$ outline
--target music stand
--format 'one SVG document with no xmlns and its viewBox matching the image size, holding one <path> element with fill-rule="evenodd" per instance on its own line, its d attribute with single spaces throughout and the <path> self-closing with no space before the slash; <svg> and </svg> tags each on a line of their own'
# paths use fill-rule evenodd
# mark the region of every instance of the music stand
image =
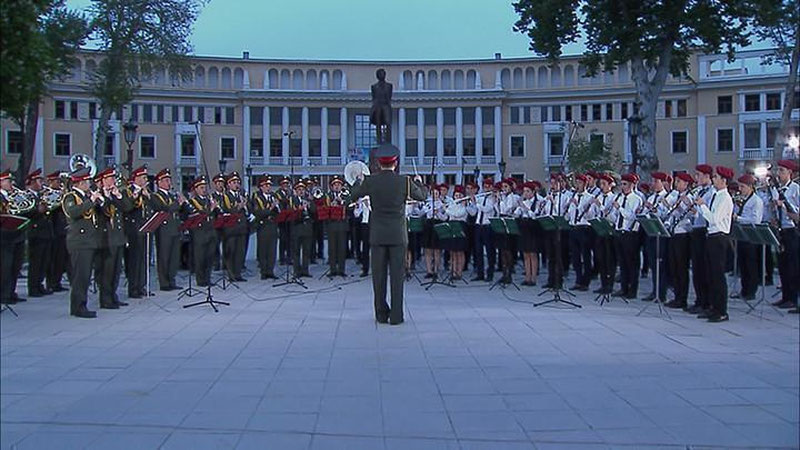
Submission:
<svg viewBox="0 0 800 450">
<path fill-rule="evenodd" d="M 204 300 L 186 305 L 182 305 L 184 309 L 202 305 L 207 304 L 212 307 L 215 312 L 219 312 L 218 305 L 225 306 L 230 306 L 230 303 L 224 301 L 220 301 L 214 300 L 211 289 L 212 285 L 210 284 L 207 286 L 206 297 Z"/>
<path fill-rule="evenodd" d="M 571 228 L 569 224 L 563 216 L 543 216 L 536 219 L 539 223 L 543 231 L 554 231 L 554 248 L 556 249 L 554 257 L 554 266 L 559 266 L 562 264 L 561 257 L 561 231 Z M 568 290 L 562 287 L 563 280 L 558 280 L 555 286 L 542 291 L 536 296 L 540 297 L 549 292 L 553 293 L 553 298 L 532 305 L 536 307 L 552 303 L 562 303 L 577 308 L 582 308 L 582 305 L 576 303 L 562 298 L 560 293 L 563 293 L 570 297 L 574 298 L 576 296 Z"/>
<path fill-rule="evenodd" d="M 740 268 L 738 266 L 738 252 L 739 242 L 753 243 L 750 237 L 743 228 L 743 225 L 737 222 L 731 222 L 730 235 L 733 245 L 734 250 L 733 269 L 733 276 L 728 282 L 728 293 L 733 291 L 731 284 L 732 281 L 734 288 L 736 285 L 736 281 L 737 275 L 741 282 Z M 739 298 L 741 295 L 741 289 L 738 293 L 734 293 L 730 294 L 730 298 Z"/>
<path fill-rule="evenodd" d="M 610 222 L 602 218 L 595 218 L 588 221 L 590 225 L 596 234 L 597 238 L 603 239 L 603 244 L 607 253 L 611 252 L 610 243 L 610 239 L 614 233 L 614 228 Z M 593 301 L 598 302 L 601 307 L 605 302 L 610 302 L 612 298 L 609 292 L 600 292 Z M 627 299 L 622 299 L 627 303 L 628 303 Z"/>
<path fill-rule="evenodd" d="M 226 213 L 217 215 L 213 223 L 213 227 L 219 230 L 223 230 L 224 235 L 224 228 L 229 228 L 237 224 L 242 215 L 233 213 Z M 239 289 L 239 287 L 229 276 L 229 272 L 230 268 L 226 266 L 225 261 L 224 250 L 223 253 L 223 265 L 222 276 L 215 282 L 211 284 L 218 287 L 224 291 L 229 287 L 232 286 Z M 223 250 L 225 247 L 223 243 Z"/>
<path fill-rule="evenodd" d="M 189 258 L 190 256 L 189 267 L 188 287 L 179 292 L 177 300 L 179 300 L 184 297 L 192 297 L 199 294 L 202 294 L 202 290 L 196 289 L 192 286 L 192 275 L 194 271 L 193 248 L 193 237 L 190 232 Z M 198 227 L 209 215 L 205 213 L 196 213 L 190 215 L 179 227 L 179 231 L 189 231 Z"/>
<path fill-rule="evenodd" d="M 274 284 L 273 283 L 273 288 L 295 284 L 307 290 L 308 288 L 303 281 L 295 276 L 292 272 L 292 262 L 288 258 L 283 266 L 285 266 L 284 281 Z M 290 223 L 300 218 L 300 212 L 295 210 L 288 209 L 280 212 L 276 218 L 276 223 Z M 293 257 L 289 258 L 293 260 Z M 291 249 L 291 242 L 290 247 Z"/>
<path fill-rule="evenodd" d="M 760 298 L 755 305 L 751 305 L 745 301 L 750 309 L 747 314 L 754 312 L 757 306 L 765 302 L 766 290 L 766 252 L 767 246 L 779 248 L 780 242 L 771 227 L 767 224 L 759 224 L 755 225 L 746 225 L 742 228 L 754 244 L 761 245 L 762 257 L 761 263 L 762 267 L 761 293 Z M 774 310 L 780 314 L 780 310 L 775 306 L 770 304 Z M 763 318 L 763 307 L 760 314 Z"/>
<path fill-rule="evenodd" d="M 449 222 L 443 222 L 434 225 L 434 230 L 440 242 L 464 236 L 463 228 L 457 227 L 453 224 Z M 438 277 L 435 277 L 426 282 L 419 284 L 427 291 L 435 285 L 442 285 L 450 287 L 455 287 L 452 277 L 452 273 L 442 281 L 439 281 Z"/>
<path fill-rule="evenodd" d="M 0 228 L 6 231 L 12 232 L 17 231 L 21 231 L 29 225 L 30 221 L 28 218 L 9 214 L 2 214 L 0 217 Z M 18 315 L 10 305 L 6 304 L 2 304 L 2 308 L 0 308 L 0 312 L 7 310 L 16 317 L 18 317 Z"/>
<path fill-rule="evenodd" d="M 660 271 L 661 258 L 660 251 L 660 239 L 665 237 L 668 238 L 672 235 L 666 229 L 661 219 L 655 216 L 642 215 L 638 215 L 637 220 L 647 236 L 656 238 L 656 267 L 654 268 L 655 274 L 655 285 L 654 290 L 656 294 L 654 301 L 658 306 L 660 314 L 665 314 L 670 320 L 671 318 L 664 305 L 664 299 L 659 298 L 658 294 L 661 280 L 659 275 Z M 637 314 L 638 317 L 652 305 L 649 302 Z"/>
<path fill-rule="evenodd" d="M 146 237 L 146 267 L 147 289 L 146 297 L 150 297 L 152 294 L 150 287 L 150 283 L 151 279 L 150 274 L 150 237 L 151 233 L 155 232 L 168 217 L 168 213 L 164 211 L 155 212 L 138 230 L 141 233 L 145 233 Z"/>
<path fill-rule="evenodd" d="M 407 217 L 407 233 L 415 233 L 418 235 L 423 232 L 424 228 L 424 220 L 420 217 Z M 412 258 L 411 266 L 405 275 L 405 280 L 408 281 L 413 277 L 421 284 L 423 283 L 418 276 L 415 269 L 416 263 Z M 407 251 L 409 250 L 407 247 Z M 413 249 L 412 254 L 413 256 Z"/>
<path fill-rule="evenodd" d="M 504 235 L 509 242 L 511 236 L 518 236 L 520 233 L 518 225 L 514 218 L 504 217 L 492 218 L 489 219 L 492 232 L 498 235 Z M 517 290 L 521 289 L 513 282 L 513 278 L 509 283 L 502 282 L 504 277 L 501 277 L 491 285 L 489 289 L 490 291 L 496 287 L 504 288 L 509 284 L 516 288 Z M 505 249 L 501 251 L 510 251 L 510 249 Z"/>
</svg>

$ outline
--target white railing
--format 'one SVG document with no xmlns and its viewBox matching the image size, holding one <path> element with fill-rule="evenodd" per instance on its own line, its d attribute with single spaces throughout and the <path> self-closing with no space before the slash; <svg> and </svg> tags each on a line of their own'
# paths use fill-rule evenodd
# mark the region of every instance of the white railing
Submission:
<svg viewBox="0 0 800 450">
<path fill-rule="evenodd" d="M 179 162 L 180 166 L 194 166 L 197 164 L 197 160 L 195 156 L 181 156 Z"/>
<path fill-rule="evenodd" d="M 768 75 L 775 75 L 788 74 L 790 68 L 783 64 L 779 58 L 769 64 L 763 64 L 764 57 L 775 52 L 769 49 L 767 50 L 761 50 L 737 52 L 735 58 L 732 62 L 728 62 L 727 55 L 721 54 L 699 56 L 699 72 L 700 80 L 715 79 L 754 77 Z"/>
<path fill-rule="evenodd" d="M 322 165 L 322 161 L 323 161 L 322 157 L 308 157 L 308 164 L 312 166 L 317 166 Z"/>
<path fill-rule="evenodd" d="M 565 159 L 563 155 L 548 155 L 547 160 L 547 166 L 560 166 L 564 164 Z"/>
<path fill-rule="evenodd" d="M 444 156 L 443 159 L 443 164 L 446 165 L 457 165 L 458 158 L 455 156 Z"/>
<path fill-rule="evenodd" d="M 740 153 L 740 160 L 769 160 L 773 159 L 773 148 L 761 148 L 759 149 L 743 149 Z"/>
<path fill-rule="evenodd" d="M 477 161 L 475 156 L 463 156 L 464 161 L 466 165 L 473 165 L 477 164 Z"/>
<path fill-rule="evenodd" d="M 404 160 L 404 165 L 413 167 L 418 161 L 418 157 L 416 156 L 406 156 Z"/>
<path fill-rule="evenodd" d="M 331 157 L 330 156 L 326 158 L 326 165 L 342 165 L 342 157 L 338 156 Z"/>
<path fill-rule="evenodd" d="M 498 163 L 494 155 L 491 155 L 487 156 L 481 156 L 480 158 L 481 164 L 494 164 Z"/>
<path fill-rule="evenodd" d="M 251 155 L 250 158 L 250 164 L 252 165 L 259 166 L 264 165 L 265 158 L 262 156 L 257 156 Z"/>
<path fill-rule="evenodd" d="M 277 166 L 283 165 L 283 157 L 279 157 L 281 156 L 277 157 L 268 157 L 269 165 L 279 165 Z"/>
</svg>

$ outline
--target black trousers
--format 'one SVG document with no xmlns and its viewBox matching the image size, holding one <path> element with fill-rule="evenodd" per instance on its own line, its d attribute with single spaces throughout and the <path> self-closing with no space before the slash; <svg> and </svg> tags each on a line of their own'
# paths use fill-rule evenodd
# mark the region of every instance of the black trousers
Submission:
<svg viewBox="0 0 800 450">
<path fill-rule="evenodd" d="M 547 255 L 548 273 L 548 285 L 554 288 L 561 288 L 563 281 L 563 271 L 564 265 L 562 261 L 562 245 L 561 241 L 562 233 L 557 230 L 555 231 L 548 231 L 544 232 L 545 239 L 544 248 Z"/>
<path fill-rule="evenodd" d="M 211 274 L 213 263 L 213 259 L 214 250 L 217 246 L 217 239 L 210 240 L 192 239 L 192 246 L 193 268 L 198 285 L 203 286 L 211 285 Z"/>
<path fill-rule="evenodd" d="M 691 231 L 690 237 L 691 249 L 692 281 L 695 293 L 695 305 L 706 309 L 710 307 L 708 299 L 708 287 L 707 270 L 705 257 L 706 247 L 706 228 L 696 228 Z M 724 254 L 720 256 L 724 262 Z"/>
<path fill-rule="evenodd" d="M 47 286 L 52 289 L 54 288 L 61 287 L 61 281 L 65 272 L 67 271 L 69 258 L 66 247 L 66 236 L 55 236 L 51 243 L 51 255 L 46 272 Z"/>
<path fill-rule="evenodd" d="M 616 238 L 617 252 L 617 257 L 620 267 L 620 290 L 623 296 L 628 297 L 634 297 L 638 294 L 639 274 L 641 264 L 640 251 L 640 237 L 638 232 L 623 232 Z"/>
<path fill-rule="evenodd" d="M 488 277 L 492 277 L 494 273 L 496 264 L 496 253 L 494 243 L 494 235 L 489 225 L 476 225 L 474 232 L 474 243 L 475 271 L 476 275 L 483 277 L 484 273 Z M 486 260 L 487 267 L 484 262 L 484 253 L 486 256 Z"/>
<path fill-rule="evenodd" d="M 674 234 L 669 241 L 668 252 L 668 259 L 672 283 L 675 295 L 675 301 L 684 306 L 687 304 L 689 279 L 689 263 L 691 255 L 691 239 L 688 233 Z"/>
<path fill-rule="evenodd" d="M 652 270 L 653 275 L 652 280 L 652 294 L 656 294 L 656 269 L 658 266 L 658 281 L 659 286 L 657 298 L 663 301 L 666 299 L 667 288 L 670 282 L 668 275 L 667 263 L 668 255 L 668 238 L 662 238 L 658 239 L 654 237 L 647 237 L 645 242 L 646 248 L 645 254 L 649 260 L 649 266 Z"/>
<path fill-rule="evenodd" d="M 30 238 L 28 241 L 28 256 L 29 264 L 28 269 L 27 286 L 29 295 L 40 291 L 47 274 L 47 267 L 52 259 L 51 250 L 52 239 Z"/>
<path fill-rule="evenodd" d="M 16 298 L 16 286 L 19 275 L 19 271 L 18 267 L 22 265 L 17 263 L 22 261 L 24 250 L 24 241 L 14 242 L 3 240 L 0 246 L 0 299 L 4 302 L 8 302 Z"/>
<path fill-rule="evenodd" d="M 262 226 L 257 232 L 257 258 L 261 275 L 266 276 L 273 276 L 276 260 L 276 256 L 278 237 L 278 227 L 273 223 L 262 224 Z"/>
<path fill-rule="evenodd" d="M 362 273 L 368 273 L 370 266 L 370 227 L 368 223 L 360 223 L 359 226 L 360 234 L 359 232 L 360 240 L 360 262 L 362 266 Z"/>
<path fill-rule="evenodd" d="M 103 305 L 110 305 L 118 301 L 117 290 L 120 279 L 122 267 L 122 256 L 123 246 L 113 246 L 103 248 L 100 252 L 100 256 L 102 260 L 102 275 L 100 280 L 96 280 L 99 287 L 100 295 L 100 303 Z"/>
<path fill-rule="evenodd" d="M 70 284 L 70 312 L 74 313 L 78 311 L 86 309 L 88 292 L 91 279 L 92 271 L 95 266 L 95 259 L 96 249 L 72 249 L 70 253 L 72 278 Z"/>
<path fill-rule="evenodd" d="M 311 256 L 313 235 L 310 222 L 305 224 L 293 224 L 293 228 L 291 235 L 293 270 L 294 276 L 298 277 L 309 273 L 309 267 Z"/>
<path fill-rule="evenodd" d="M 612 236 L 598 237 L 595 240 L 594 252 L 597 262 L 596 269 L 598 273 L 603 290 L 609 292 L 613 289 L 614 279 L 616 271 L 616 260 Z"/>
<path fill-rule="evenodd" d="M 705 249 L 706 276 L 708 287 L 708 301 L 713 314 L 727 314 L 727 304 L 728 296 L 726 276 L 726 255 L 730 248 L 730 241 L 729 236 L 723 233 L 716 233 L 706 237 Z"/>
<path fill-rule="evenodd" d="M 778 266 L 781 284 L 782 301 L 793 302 L 796 306 L 798 302 L 798 286 L 800 282 L 800 243 L 797 228 L 784 229 L 780 231 L 781 251 L 778 256 Z"/>
<path fill-rule="evenodd" d="M 742 241 L 736 242 L 737 248 L 737 266 L 739 271 L 741 283 L 741 289 L 740 296 L 745 297 L 754 297 L 760 283 L 759 272 L 760 256 L 760 246 Z"/>
<path fill-rule="evenodd" d="M 569 235 L 570 253 L 573 267 L 576 273 L 575 283 L 579 286 L 588 286 L 591 280 L 592 264 L 592 245 L 591 228 L 588 226 L 576 226 L 569 231 Z"/>
<path fill-rule="evenodd" d="M 125 269 L 126 276 L 128 283 L 128 294 L 131 295 L 143 294 L 146 289 L 146 248 L 147 238 L 145 234 L 135 232 L 127 233 L 128 239 L 128 245 L 125 249 L 124 253 Z"/>
<path fill-rule="evenodd" d="M 249 234 L 232 234 L 226 236 L 223 247 L 223 251 L 225 256 L 225 266 L 228 272 L 229 278 L 240 278 L 242 274 L 245 253 L 246 251 L 246 242 L 249 238 Z"/>
<path fill-rule="evenodd" d="M 285 222 L 279 225 L 279 260 L 280 264 L 287 264 L 287 262 L 291 261 L 291 228 L 289 222 Z"/>
<path fill-rule="evenodd" d="M 165 289 L 176 285 L 175 279 L 180 261 L 180 249 L 181 243 L 180 236 L 166 236 L 158 235 L 156 239 L 157 251 L 157 270 L 160 289 Z"/>
<path fill-rule="evenodd" d="M 329 274 L 345 274 L 346 254 L 346 249 L 347 231 L 343 229 L 332 230 L 329 226 L 328 233 L 328 252 Z"/>
<path fill-rule="evenodd" d="M 324 223 L 316 219 L 313 223 L 314 249 L 314 258 L 324 258 Z"/>
</svg>

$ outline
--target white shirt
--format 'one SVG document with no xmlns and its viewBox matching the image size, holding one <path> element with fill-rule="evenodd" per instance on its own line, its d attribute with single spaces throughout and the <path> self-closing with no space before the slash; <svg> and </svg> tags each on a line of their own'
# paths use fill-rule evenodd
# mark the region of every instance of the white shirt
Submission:
<svg viewBox="0 0 800 450">
<path fill-rule="evenodd" d="M 651 207 L 643 206 L 643 213 L 645 212 L 656 215 L 660 218 L 664 217 L 668 211 L 662 201 L 663 198 L 667 198 L 669 194 L 667 191 L 662 189 L 661 191 L 653 193 L 648 197 L 647 201 Z"/>
<path fill-rule="evenodd" d="M 466 222 L 467 218 L 467 211 L 463 201 L 458 203 L 452 202 L 446 207 L 447 220 L 454 221 L 459 221 Z"/>
<path fill-rule="evenodd" d="M 735 210 L 737 221 L 742 224 L 759 224 L 762 222 L 764 209 L 762 199 L 754 193 L 749 196 L 741 207 L 736 207 Z"/>
<path fill-rule="evenodd" d="M 701 189 L 697 195 L 702 198 L 708 205 L 715 190 L 711 185 L 707 185 Z M 692 223 L 693 228 L 704 228 L 708 226 L 706 219 L 704 218 L 702 214 L 695 213 L 694 216 L 693 225 Z"/>
<path fill-rule="evenodd" d="M 476 225 L 489 225 L 490 223 L 489 219 L 497 217 L 497 202 L 493 194 L 489 191 L 484 191 L 489 193 L 478 200 L 475 206 L 477 211 Z"/>
<path fill-rule="evenodd" d="M 370 203 L 369 196 L 365 196 L 361 201 L 357 202 L 353 212 L 355 217 L 361 217 L 361 224 L 369 224 L 369 222 L 371 211 L 371 207 Z"/>
<path fill-rule="evenodd" d="M 534 196 L 529 199 L 521 199 L 521 205 L 517 207 L 514 213 L 514 217 L 525 218 L 536 218 L 542 205 L 544 200 L 540 198 L 538 194 L 534 194 Z"/>
<path fill-rule="evenodd" d="M 545 207 L 545 214 L 552 216 L 563 216 L 566 214 L 571 198 L 571 192 L 567 191 L 558 191 L 552 193 L 547 201 L 548 203 Z"/>
<path fill-rule="evenodd" d="M 787 213 L 789 211 L 796 213 L 800 210 L 800 185 L 792 181 L 789 182 L 778 189 L 772 188 L 770 190 L 773 201 L 779 200 L 781 192 L 785 198 L 784 206 L 776 211 L 776 215 L 781 229 L 794 228 L 794 223 Z M 786 205 L 788 202 L 791 206 Z"/>
<path fill-rule="evenodd" d="M 726 187 L 719 190 L 713 190 L 710 201 L 700 206 L 700 213 L 708 223 L 708 235 L 721 232 L 729 235 L 733 210 L 733 203 Z"/>
<path fill-rule="evenodd" d="M 571 199 L 576 201 L 570 201 L 567 210 L 567 214 L 566 216 L 570 224 L 578 226 L 589 225 L 588 221 L 591 217 L 591 212 L 589 211 L 594 198 L 593 196 L 586 192 L 576 192 Z"/>
<path fill-rule="evenodd" d="M 620 200 L 622 196 L 621 194 L 615 194 L 612 190 L 607 193 L 602 193 L 598 198 L 599 204 L 596 203 L 591 206 L 591 218 L 604 218 L 613 224 L 616 223 L 618 212 L 612 207 L 614 200 Z"/>
<path fill-rule="evenodd" d="M 499 206 L 499 210 L 501 215 L 506 216 L 512 216 L 514 213 L 519 203 L 520 197 L 514 193 L 510 193 L 502 197 Z"/>
<path fill-rule="evenodd" d="M 667 216 L 666 219 L 672 228 L 671 232 L 673 235 L 678 234 L 685 234 L 691 231 L 694 218 L 692 213 L 687 213 L 688 209 L 692 208 L 691 204 L 687 205 L 683 200 L 683 194 L 677 191 L 672 191 L 676 194 L 674 199 L 668 200 L 670 203 L 672 213 Z M 687 199 L 692 203 L 694 202 L 694 197 L 687 191 L 685 194 Z M 676 207 L 676 202 L 682 202 L 679 206 Z"/>
<path fill-rule="evenodd" d="M 615 224 L 616 230 L 629 231 L 638 231 L 639 225 L 636 219 L 636 212 L 641 206 L 643 201 L 642 201 L 641 196 L 634 192 L 627 194 L 628 195 L 623 194 L 620 200 L 618 200 L 619 205 L 617 221 Z"/>
</svg>

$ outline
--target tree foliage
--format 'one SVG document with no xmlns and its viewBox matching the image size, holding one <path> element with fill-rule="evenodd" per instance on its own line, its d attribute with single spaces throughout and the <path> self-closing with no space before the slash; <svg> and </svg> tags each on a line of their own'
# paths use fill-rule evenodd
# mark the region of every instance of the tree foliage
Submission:
<svg viewBox="0 0 800 450">
<path fill-rule="evenodd" d="M 190 39 L 194 24 L 202 7 L 206 4 L 206 0 L 93 0 L 89 12 L 92 17 L 93 37 L 103 54 L 96 71 L 91 77 L 91 92 L 98 99 L 101 109 L 95 145 L 95 159 L 102 168 L 103 163 L 102 154 L 111 114 L 130 102 L 143 81 L 164 73 L 174 81 L 188 78 L 192 72 L 188 57 L 192 50 Z"/>
<path fill-rule="evenodd" d="M 579 172 L 595 171 L 602 172 L 607 171 L 620 172 L 622 167 L 622 161 L 619 154 L 612 151 L 612 144 L 598 140 L 588 141 L 582 138 L 575 138 L 570 143 L 567 149 L 567 152 L 570 171 Z"/>
<path fill-rule="evenodd" d="M 622 64 L 631 64 L 631 76 L 636 88 L 636 99 L 642 130 L 638 142 L 640 161 L 634 161 L 648 171 L 659 166 L 655 151 L 655 115 L 658 98 L 670 73 L 676 76 L 687 74 L 693 50 L 709 53 L 725 50 L 731 58 L 736 47 L 749 44 L 749 16 L 742 0 L 517 0 L 513 5 L 519 17 L 513 29 L 528 36 L 531 50 L 555 63 L 562 55 L 563 46 L 583 40 L 587 48 L 580 63 L 585 66 L 587 76 L 595 75 L 602 71 L 614 71 Z"/>
</svg>

